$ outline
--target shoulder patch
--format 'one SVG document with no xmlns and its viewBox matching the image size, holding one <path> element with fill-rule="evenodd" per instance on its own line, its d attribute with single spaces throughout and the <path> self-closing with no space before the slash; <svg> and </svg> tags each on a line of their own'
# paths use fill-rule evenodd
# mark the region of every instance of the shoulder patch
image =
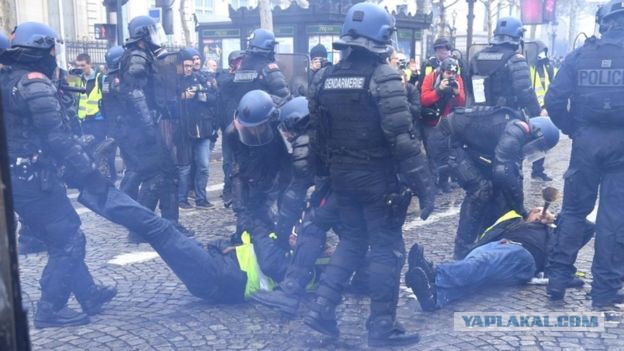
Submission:
<svg viewBox="0 0 624 351">
<path fill-rule="evenodd" d="M 477 55 L 479 60 L 488 61 L 497 61 L 501 60 L 504 56 L 505 55 L 504 53 L 492 52 L 481 52 Z"/>
<path fill-rule="evenodd" d="M 278 70 L 279 68 L 279 66 L 275 63 L 270 63 L 266 66 L 271 70 Z"/>
<path fill-rule="evenodd" d="M 26 77 L 30 80 L 35 79 L 45 79 L 46 77 L 43 73 L 37 72 L 29 72 Z"/>
<path fill-rule="evenodd" d="M 529 134 L 531 133 L 531 129 L 528 123 L 524 121 L 516 121 L 517 125 L 521 127 L 525 132 L 525 133 Z"/>
</svg>

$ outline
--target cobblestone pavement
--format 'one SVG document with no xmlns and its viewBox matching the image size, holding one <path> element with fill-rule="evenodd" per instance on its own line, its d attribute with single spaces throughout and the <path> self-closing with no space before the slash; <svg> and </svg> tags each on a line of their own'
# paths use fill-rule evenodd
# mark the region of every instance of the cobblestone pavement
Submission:
<svg viewBox="0 0 624 351">
<path fill-rule="evenodd" d="M 151 248 L 145 244 L 136 245 L 127 243 L 125 229 L 109 223 L 76 203 L 87 238 L 87 262 L 97 280 L 118 286 L 119 295 L 86 326 L 37 330 L 31 327 L 32 344 L 36 350 L 251 350 L 366 349 L 365 321 L 368 314 L 368 298 L 348 295 L 338 311 L 341 340 L 335 344 L 321 344 L 319 336 L 302 323 L 303 307 L 298 318 L 287 319 L 275 311 L 253 303 L 237 305 L 210 305 L 192 296 L 158 257 L 150 258 Z M 421 344 L 411 349 L 470 350 L 478 348 L 491 349 L 620 349 L 624 348 L 624 331 L 621 314 L 612 314 L 604 332 L 551 332 L 536 330 L 529 332 L 453 332 L 453 311 L 527 312 L 544 313 L 550 311 L 591 311 L 591 301 L 585 298 L 590 287 L 587 283 L 583 289 L 570 289 L 563 304 L 553 304 L 547 299 L 543 285 L 487 291 L 433 313 L 422 312 L 414 296 L 403 285 L 399 302 L 398 317 L 407 329 L 421 332 Z M 428 255 L 436 263 L 451 260 L 454 235 L 462 193 L 459 188 L 452 193 L 439 198 L 437 212 L 425 223 L 416 217 L 417 207 L 412 207 L 404 229 L 407 247 L 416 242 L 424 244 Z M 200 241 L 226 237 L 234 231 L 234 218 L 230 210 L 224 209 L 218 197 L 222 180 L 221 163 L 214 159 L 210 175 L 210 200 L 216 204 L 214 209 L 183 211 L 181 216 L 183 224 L 195 230 Z M 40 294 L 38 280 L 46 260 L 46 254 L 32 254 L 20 257 L 21 276 L 25 302 L 31 317 L 34 305 Z M 562 176 L 568 163 L 570 140 L 564 139 L 558 148 L 547 157 L 547 169 L 556 179 L 552 184 L 562 190 Z M 578 269 L 587 274 L 586 282 L 591 280 L 590 266 L 593 253 L 593 239 L 578 257 Z M 541 205 L 539 194 L 544 183 L 527 179 L 526 192 L 529 206 Z M 145 261 L 115 265 L 110 261 L 126 253 L 146 252 Z M 71 305 L 78 308 L 73 299 Z"/>
</svg>

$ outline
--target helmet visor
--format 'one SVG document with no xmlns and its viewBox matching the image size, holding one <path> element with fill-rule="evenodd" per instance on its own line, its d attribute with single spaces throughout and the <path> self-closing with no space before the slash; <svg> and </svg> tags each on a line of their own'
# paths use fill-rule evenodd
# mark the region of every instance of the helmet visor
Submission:
<svg viewBox="0 0 624 351">
<path fill-rule="evenodd" d="M 239 140 L 244 144 L 248 146 L 259 146 L 267 144 L 273 140 L 274 134 L 273 129 L 271 126 L 271 121 L 269 120 L 263 123 L 253 126 L 245 126 L 240 123 L 236 114 L 233 122 L 235 127 L 238 132 Z"/>
<path fill-rule="evenodd" d="M 148 26 L 149 38 L 151 43 L 156 46 L 160 47 L 164 46 L 167 41 L 167 37 L 160 23 L 156 23 L 156 24 Z"/>
<path fill-rule="evenodd" d="M 541 159 L 546 156 L 546 149 L 544 139 L 544 137 L 540 135 L 539 137 L 533 140 L 526 144 L 523 148 L 523 153 L 525 158 L 528 162 L 532 163 Z"/>
<path fill-rule="evenodd" d="M 68 68 L 66 56 L 66 48 L 64 42 L 60 39 L 56 39 L 55 42 L 54 50 L 56 62 L 57 67 L 58 67 L 63 70 L 69 69 Z"/>
</svg>

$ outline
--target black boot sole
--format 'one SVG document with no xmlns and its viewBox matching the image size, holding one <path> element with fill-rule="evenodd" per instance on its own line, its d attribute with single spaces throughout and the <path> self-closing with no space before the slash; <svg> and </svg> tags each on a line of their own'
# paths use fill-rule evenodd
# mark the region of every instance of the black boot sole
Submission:
<svg viewBox="0 0 624 351">
<path fill-rule="evenodd" d="M 424 255 L 424 248 L 419 245 L 417 246 L 413 246 L 410 250 L 408 257 L 408 267 L 413 268 L 411 267 L 416 267 L 421 268 L 429 280 L 434 280 L 435 276 L 433 270 L 433 268 L 429 266 L 429 263 L 425 260 Z"/>
<path fill-rule="evenodd" d="M 430 285 L 429 280 L 425 272 L 419 267 L 410 267 L 410 269 L 405 276 L 405 282 L 408 287 L 412 289 L 417 298 L 422 310 L 427 312 L 431 312 L 437 309 L 435 298 L 431 293 L 432 288 Z"/>
<path fill-rule="evenodd" d="M 251 296 L 252 300 L 262 305 L 269 307 L 278 309 L 281 312 L 287 314 L 291 316 L 295 316 L 298 310 L 299 304 L 288 306 L 284 304 L 280 304 L 276 302 L 271 300 L 263 299 L 262 297 L 256 294 Z"/>
<path fill-rule="evenodd" d="M 318 332 L 332 338 L 338 338 L 339 336 L 339 331 L 337 330 L 331 330 L 325 327 L 323 323 L 317 319 L 309 316 L 304 317 L 304 324 Z"/>
</svg>

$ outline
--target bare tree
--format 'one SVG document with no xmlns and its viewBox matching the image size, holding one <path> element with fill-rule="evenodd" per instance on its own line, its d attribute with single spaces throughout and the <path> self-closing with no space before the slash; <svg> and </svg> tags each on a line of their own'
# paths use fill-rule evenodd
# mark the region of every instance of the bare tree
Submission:
<svg viewBox="0 0 624 351">
<path fill-rule="evenodd" d="M 260 20 L 260 24 L 261 28 L 273 31 L 272 14 L 272 4 L 270 0 L 259 0 L 258 4 L 259 10 Z"/>
<path fill-rule="evenodd" d="M 10 33 L 16 25 L 16 13 L 15 0 L 0 0 L 0 26 L 5 33 Z"/>
<path fill-rule="evenodd" d="M 183 33 L 186 46 L 191 46 L 192 43 L 190 30 L 186 16 L 186 0 L 180 0 L 179 10 L 180 18 L 182 25 Z"/>
<path fill-rule="evenodd" d="M 444 37 L 448 36 L 447 28 L 449 27 L 447 23 L 446 13 L 447 9 L 459 2 L 459 0 L 456 0 L 449 3 L 445 0 L 438 0 L 437 2 L 433 2 L 433 5 L 437 7 L 439 11 L 439 18 L 437 34 L 438 37 Z"/>
</svg>

